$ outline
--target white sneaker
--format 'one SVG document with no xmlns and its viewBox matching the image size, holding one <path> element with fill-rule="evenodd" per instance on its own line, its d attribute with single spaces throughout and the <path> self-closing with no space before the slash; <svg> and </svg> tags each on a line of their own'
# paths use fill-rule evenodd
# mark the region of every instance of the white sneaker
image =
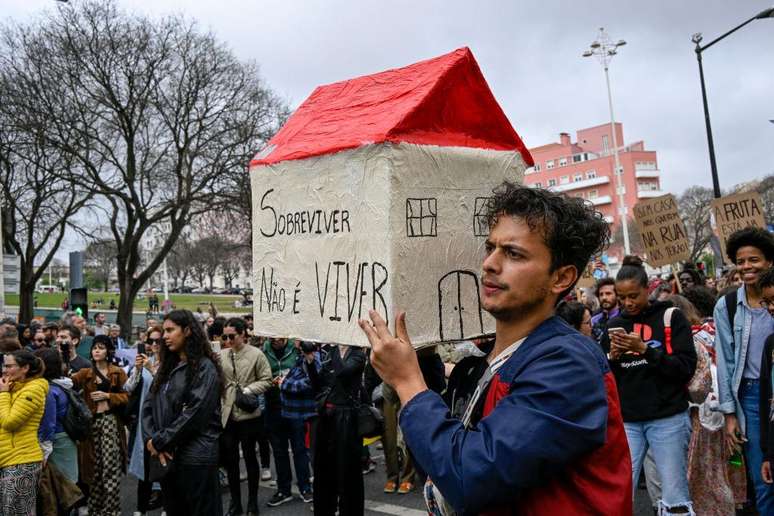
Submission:
<svg viewBox="0 0 774 516">
<path fill-rule="evenodd" d="M 262 468 L 261 473 L 261 480 L 266 481 L 271 480 L 272 478 L 272 474 L 270 468 Z"/>
</svg>

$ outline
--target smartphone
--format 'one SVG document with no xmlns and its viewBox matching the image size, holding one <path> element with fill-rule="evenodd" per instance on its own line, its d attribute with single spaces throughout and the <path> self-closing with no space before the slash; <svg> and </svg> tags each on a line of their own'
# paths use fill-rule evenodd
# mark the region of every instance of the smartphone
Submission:
<svg viewBox="0 0 774 516">
<path fill-rule="evenodd" d="M 146 348 L 145 343 L 141 342 L 140 341 L 137 345 L 137 353 L 140 354 L 145 355 L 146 353 Z"/>
<path fill-rule="evenodd" d="M 624 328 L 620 327 L 611 327 L 613 328 L 608 328 L 608 335 L 616 333 L 625 334 L 626 332 L 626 330 Z"/>
</svg>

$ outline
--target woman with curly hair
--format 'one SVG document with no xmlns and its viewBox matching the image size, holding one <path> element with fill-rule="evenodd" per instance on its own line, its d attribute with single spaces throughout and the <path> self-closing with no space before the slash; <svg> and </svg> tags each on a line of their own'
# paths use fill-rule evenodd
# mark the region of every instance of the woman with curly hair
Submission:
<svg viewBox="0 0 774 516">
<path fill-rule="evenodd" d="M 209 340 L 193 314 L 187 310 L 173 310 L 165 316 L 163 324 L 163 344 L 160 350 L 160 365 L 141 411 L 143 441 L 151 456 L 151 477 L 160 478 L 165 510 L 168 516 L 218 516 L 223 513 L 218 475 L 218 442 L 221 431 L 221 394 L 223 387 L 223 374 L 213 354 Z"/>
<path fill-rule="evenodd" d="M 81 480 L 88 488 L 88 511 L 90 515 L 110 516 L 120 514 L 120 477 L 126 472 L 127 454 L 124 424 L 119 416 L 128 401 L 128 395 L 122 388 L 128 377 L 123 369 L 113 364 L 114 349 L 111 339 L 103 334 L 93 338 L 90 351 L 92 367 L 79 370 L 72 378 L 75 389 L 83 389 L 83 398 L 93 415 L 91 435 L 79 445 L 79 465 Z"/>
</svg>

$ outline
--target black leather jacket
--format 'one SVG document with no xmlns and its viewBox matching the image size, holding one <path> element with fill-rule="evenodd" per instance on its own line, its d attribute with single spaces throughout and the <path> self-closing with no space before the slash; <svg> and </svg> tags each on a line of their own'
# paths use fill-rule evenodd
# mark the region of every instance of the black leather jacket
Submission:
<svg viewBox="0 0 774 516">
<path fill-rule="evenodd" d="M 154 448 L 159 451 L 171 451 L 175 463 L 190 465 L 216 465 L 218 461 L 218 440 L 222 429 L 221 422 L 221 399 L 218 372 L 213 361 L 203 358 L 189 385 L 186 380 L 187 362 L 180 363 L 171 373 L 168 381 L 160 387 L 157 393 L 149 391 L 142 409 L 142 420 L 143 442 L 147 443 L 148 439 L 152 439 Z"/>
</svg>

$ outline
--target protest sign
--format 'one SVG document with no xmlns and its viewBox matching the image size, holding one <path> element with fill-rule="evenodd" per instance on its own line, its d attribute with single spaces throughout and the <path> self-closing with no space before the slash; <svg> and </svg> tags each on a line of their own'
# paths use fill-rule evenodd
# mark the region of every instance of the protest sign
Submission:
<svg viewBox="0 0 774 516">
<path fill-rule="evenodd" d="M 505 181 L 520 181 L 531 157 L 492 96 L 469 50 L 462 50 L 404 68 L 318 88 L 250 165 L 253 205 L 254 325 L 257 334 L 363 346 L 369 345 L 357 322 L 373 308 L 385 318 L 392 329 L 397 310 L 407 311 L 407 326 L 414 345 L 471 338 L 494 332 L 494 320 L 482 309 L 479 293 L 480 273 L 488 227 L 486 213 L 493 188 Z"/>
<path fill-rule="evenodd" d="M 752 191 L 727 196 L 712 200 L 711 207 L 716 230 L 721 242 L 721 250 L 724 262 L 730 262 L 726 254 L 726 243 L 729 236 L 735 231 L 749 227 L 766 228 L 763 210 L 763 206 L 760 196 L 757 192 Z"/>
<path fill-rule="evenodd" d="M 647 256 L 647 263 L 652 267 L 658 267 L 688 260 L 690 256 L 690 247 L 685 226 L 679 214 L 676 200 L 672 194 L 662 196 L 638 202 L 634 207 L 634 215 Z"/>
<path fill-rule="evenodd" d="M 587 264 L 587 265 L 583 270 L 579 279 L 576 285 L 576 288 L 586 288 L 593 287 L 596 283 L 597 280 L 594 274 L 595 270 L 595 261 L 593 260 Z"/>
</svg>

